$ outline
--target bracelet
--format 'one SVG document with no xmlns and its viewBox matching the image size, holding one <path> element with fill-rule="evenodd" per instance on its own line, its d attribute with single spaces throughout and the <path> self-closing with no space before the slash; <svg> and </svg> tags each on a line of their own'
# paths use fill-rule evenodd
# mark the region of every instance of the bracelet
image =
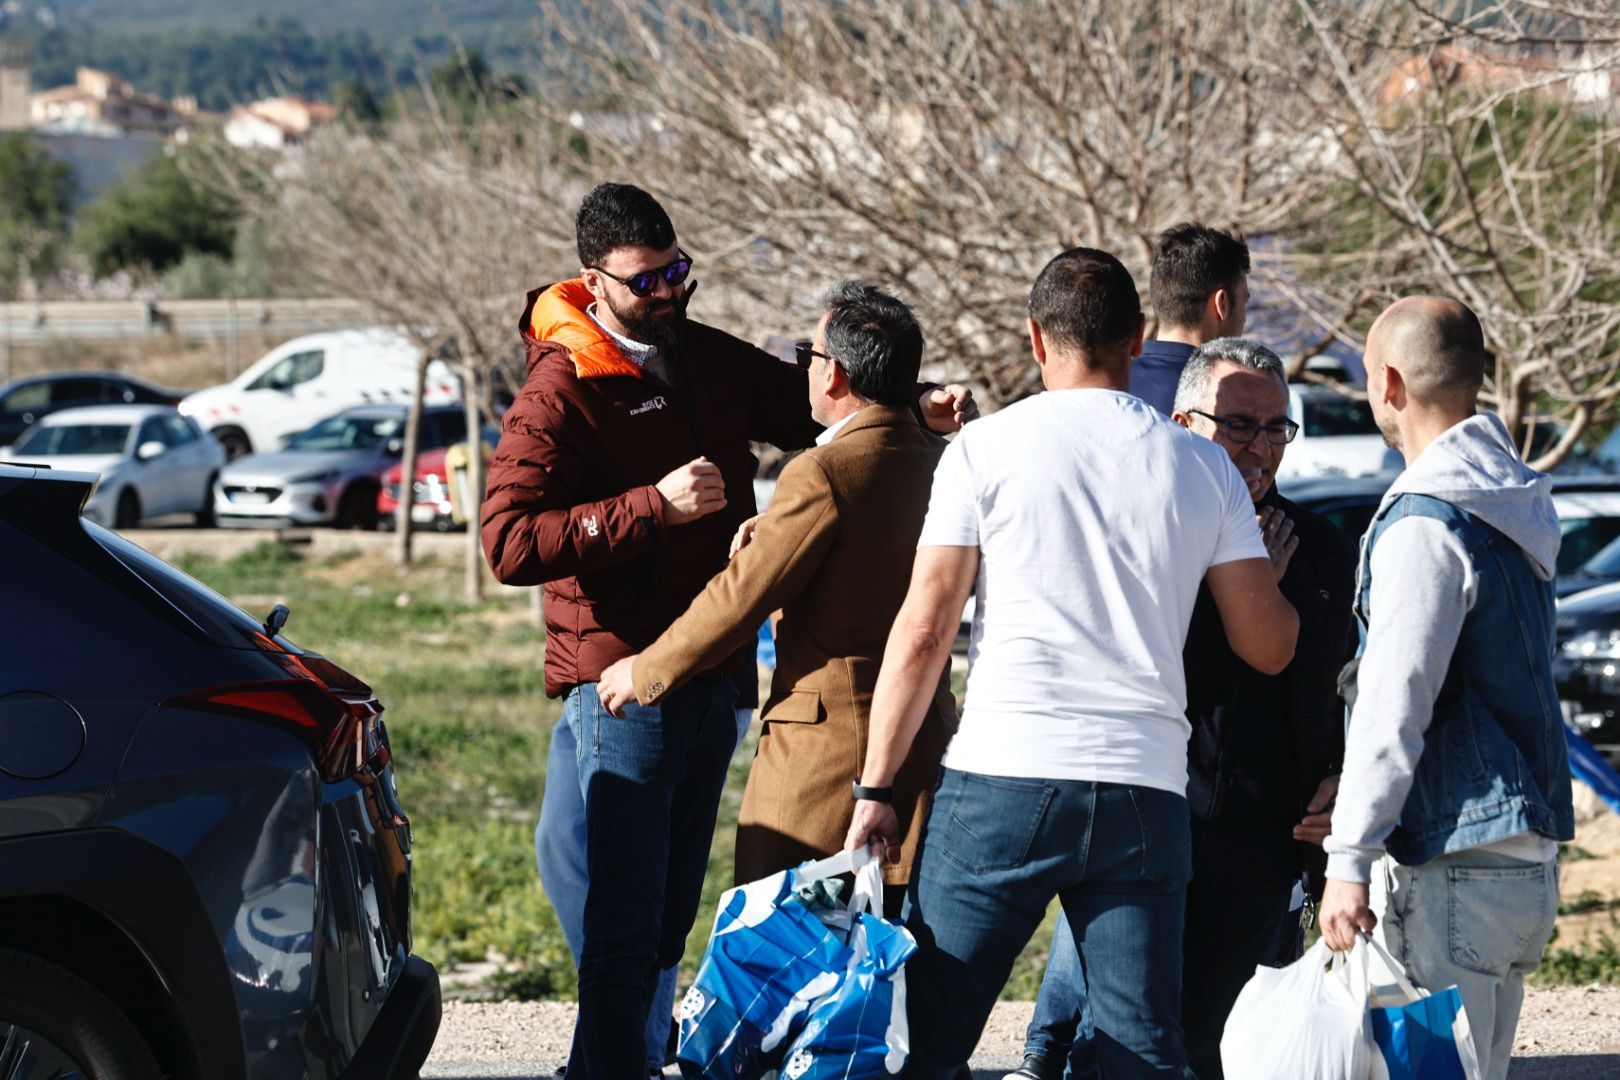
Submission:
<svg viewBox="0 0 1620 1080">
<path fill-rule="evenodd" d="M 888 804 L 892 803 L 893 786 L 862 786 L 858 780 L 852 783 L 851 790 L 852 799 L 856 801 L 873 801 Z"/>
</svg>

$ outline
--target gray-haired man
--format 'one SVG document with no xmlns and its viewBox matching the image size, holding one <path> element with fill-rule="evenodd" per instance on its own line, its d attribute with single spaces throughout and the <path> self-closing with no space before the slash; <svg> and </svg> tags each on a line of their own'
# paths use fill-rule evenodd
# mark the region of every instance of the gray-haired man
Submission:
<svg viewBox="0 0 1620 1080">
<path fill-rule="evenodd" d="M 1187 793 L 1192 819 L 1193 877 L 1188 887 L 1183 958 L 1182 1020 L 1189 1063 L 1200 1080 L 1222 1077 L 1218 1043 L 1232 1004 L 1257 965 L 1287 961 L 1292 889 L 1304 869 L 1319 883 L 1325 858 L 1318 847 L 1327 829 L 1343 747 L 1343 715 L 1336 688 L 1337 673 L 1353 651 L 1351 612 L 1356 554 L 1347 538 L 1329 521 L 1279 496 L 1273 478 L 1297 426 L 1287 418 L 1288 394 L 1283 364 L 1275 353 L 1251 339 L 1226 337 L 1204 343 L 1189 358 L 1176 388 L 1173 419 L 1225 449 L 1248 485 L 1283 595 L 1300 615 L 1295 659 L 1278 675 L 1263 675 L 1233 654 L 1207 587 L 1199 592 L 1183 653 L 1190 725 Z M 1061 919 L 1026 1044 L 1024 1065 L 1011 1077 L 1056 1080 L 1073 1045 L 1071 1076 L 1092 1075 L 1083 1012 L 1084 981 L 1072 937 Z"/>
</svg>

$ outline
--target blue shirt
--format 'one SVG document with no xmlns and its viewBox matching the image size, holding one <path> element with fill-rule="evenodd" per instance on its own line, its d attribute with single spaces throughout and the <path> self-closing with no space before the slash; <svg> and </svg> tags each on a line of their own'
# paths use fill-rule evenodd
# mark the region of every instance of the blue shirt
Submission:
<svg viewBox="0 0 1620 1080">
<path fill-rule="evenodd" d="M 1172 413 L 1175 394 L 1183 369 L 1194 350 L 1193 346 L 1178 342 L 1150 340 L 1144 343 L 1141 355 L 1133 361 L 1130 371 L 1129 393 L 1145 401 L 1167 417 Z"/>
</svg>

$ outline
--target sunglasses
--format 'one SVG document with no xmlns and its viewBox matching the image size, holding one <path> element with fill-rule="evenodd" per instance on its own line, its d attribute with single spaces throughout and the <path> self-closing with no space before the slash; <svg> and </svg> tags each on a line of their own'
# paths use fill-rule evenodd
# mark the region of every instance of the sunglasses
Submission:
<svg viewBox="0 0 1620 1080">
<path fill-rule="evenodd" d="M 660 278 L 671 288 L 681 285 L 689 275 L 693 261 L 689 255 L 679 249 L 677 259 L 663 266 L 643 271 L 627 278 L 616 275 L 600 267 L 591 268 L 624 285 L 635 297 L 644 298 L 653 293 Z"/>
<path fill-rule="evenodd" d="M 793 346 L 795 360 L 798 366 L 803 369 L 808 369 L 814 357 L 819 357 L 837 363 L 837 359 L 825 353 L 815 350 L 810 339 L 796 341 Z"/>
<path fill-rule="evenodd" d="M 1219 426 L 1230 441 L 1239 445 L 1251 444 L 1263 431 L 1271 446 L 1280 447 L 1294 440 L 1300 425 L 1291 419 L 1285 419 L 1277 423 L 1261 425 L 1250 420 L 1217 416 L 1198 410 L 1188 410 L 1189 414 L 1204 417 Z"/>
</svg>

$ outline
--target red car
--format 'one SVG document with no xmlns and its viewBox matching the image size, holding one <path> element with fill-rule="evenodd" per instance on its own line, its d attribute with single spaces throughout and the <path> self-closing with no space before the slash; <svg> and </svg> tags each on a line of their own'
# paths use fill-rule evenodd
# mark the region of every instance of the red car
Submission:
<svg viewBox="0 0 1620 1080">
<path fill-rule="evenodd" d="M 447 448 L 420 451 L 417 457 L 412 512 L 412 520 L 417 526 L 430 527 L 443 533 L 465 527 L 453 519 L 445 467 Z M 402 463 L 396 463 L 387 470 L 377 497 L 378 522 L 381 527 L 390 530 L 396 527 L 402 469 Z"/>
<path fill-rule="evenodd" d="M 450 448 L 423 449 L 416 458 L 412 518 L 415 525 L 443 532 L 456 531 L 465 528 L 465 522 L 455 519 L 446 466 L 446 458 Z M 396 528 L 402 467 L 402 463 L 396 463 L 385 472 L 377 498 L 377 508 L 380 528 L 390 530 Z M 499 436 L 499 431 L 485 430 L 486 462 Z"/>
</svg>

